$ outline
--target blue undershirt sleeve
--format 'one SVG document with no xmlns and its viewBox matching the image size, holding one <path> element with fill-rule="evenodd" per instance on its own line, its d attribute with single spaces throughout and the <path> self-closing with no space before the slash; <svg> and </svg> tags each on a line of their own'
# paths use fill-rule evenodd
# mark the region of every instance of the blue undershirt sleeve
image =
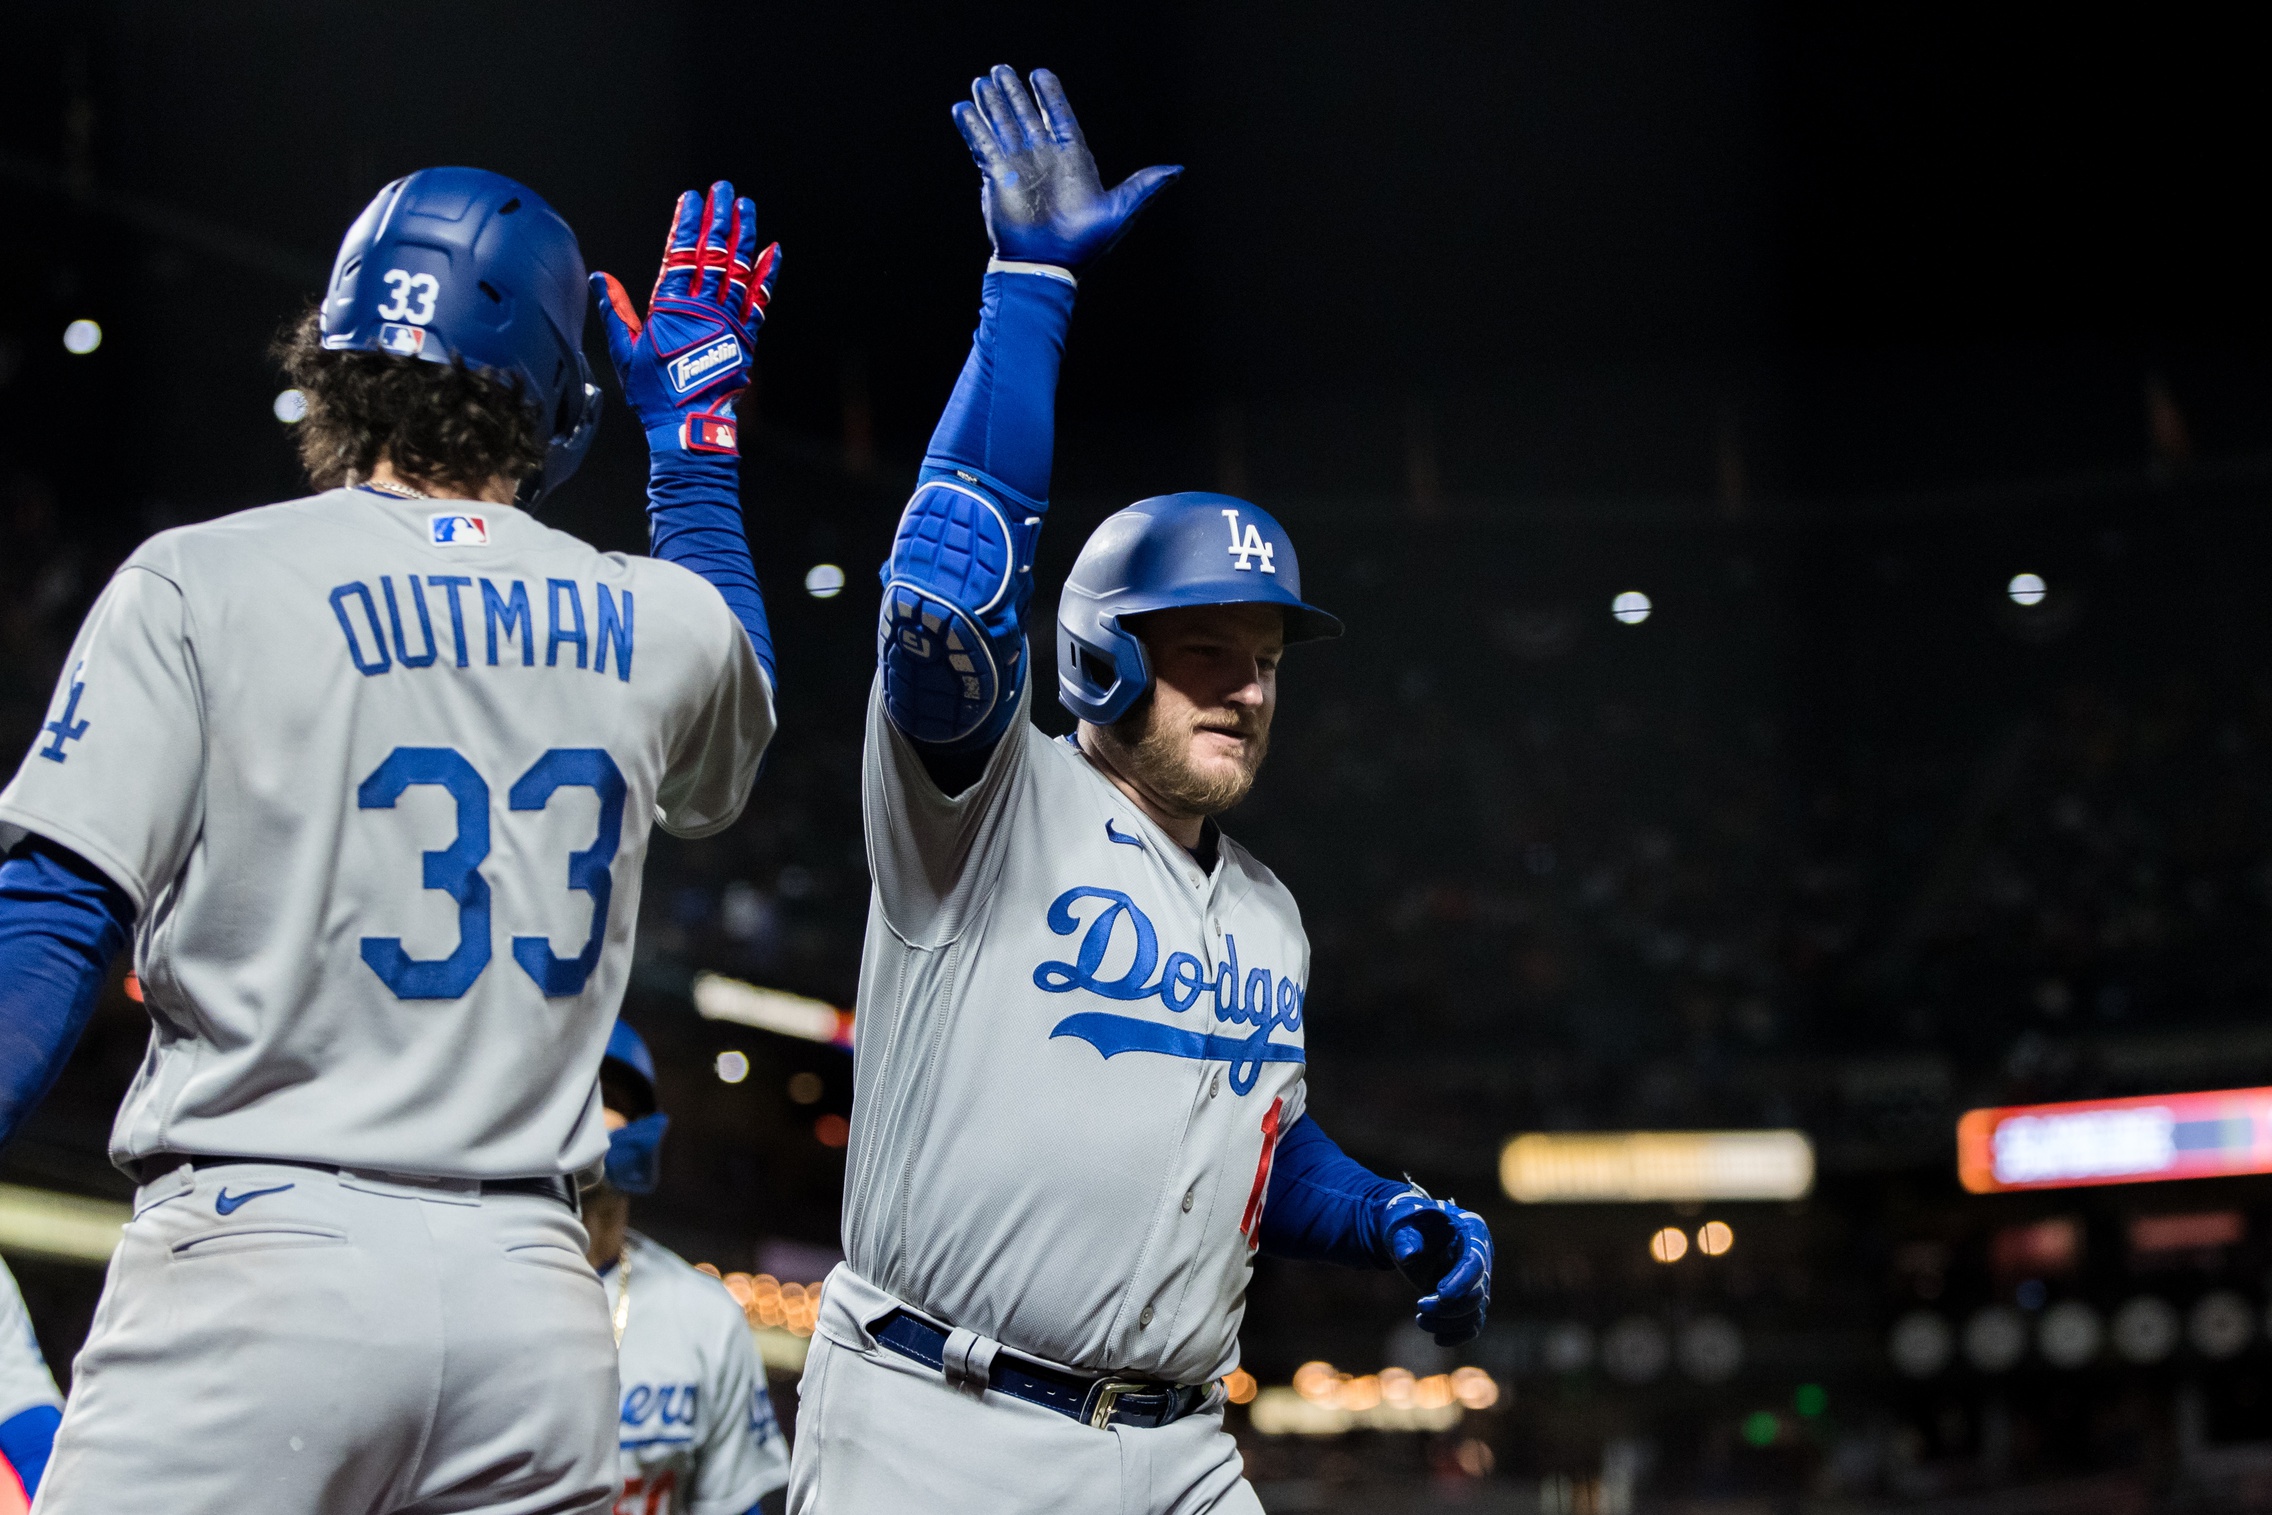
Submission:
<svg viewBox="0 0 2272 1515">
<path fill-rule="evenodd" d="M 1076 291 L 1070 274 L 1034 265 L 990 266 L 983 284 L 981 316 L 970 352 L 927 450 L 915 493 L 904 512 L 882 577 L 887 587 L 879 636 L 886 712 L 894 725 L 919 747 L 935 781 L 952 794 L 976 778 L 1015 716 L 1027 675 L 1026 618 L 1033 594 L 1032 563 L 1047 504 L 1054 439 L 1055 392 Z"/>
<path fill-rule="evenodd" d="M 1274 1157 L 1260 1229 L 1260 1250 L 1274 1257 L 1326 1261 L 1359 1268 L 1387 1268 L 1393 1266 L 1381 1222 L 1386 1203 L 1404 1191 L 1405 1185 L 1381 1178 L 1346 1156 L 1307 1114 L 1281 1138 Z"/>
<path fill-rule="evenodd" d="M 685 566 L 715 586 L 748 634 L 770 684 L 775 682 L 775 657 L 766 613 L 747 540 L 739 497 L 739 458 L 670 450 L 654 451 L 650 465 L 649 504 L 651 556 Z"/>
<path fill-rule="evenodd" d="M 55 1406 L 41 1403 L 28 1408 L 0 1423 L 0 1454 L 14 1470 L 27 1495 L 36 1495 L 51 1455 L 62 1412 Z"/>
<path fill-rule="evenodd" d="M 990 271 L 983 280 L 980 322 L 969 354 L 923 459 L 925 480 L 958 473 L 974 474 L 1033 514 L 1046 514 L 1054 444 L 1054 398 L 1076 292 L 1069 274 Z"/>
<path fill-rule="evenodd" d="M 92 864 L 66 849 L 35 835 L 19 844 L 0 865 L 0 1145 L 43 1099 L 71 1053 L 91 1013 L 111 961 L 126 942 L 135 913 L 128 895 Z"/>
</svg>

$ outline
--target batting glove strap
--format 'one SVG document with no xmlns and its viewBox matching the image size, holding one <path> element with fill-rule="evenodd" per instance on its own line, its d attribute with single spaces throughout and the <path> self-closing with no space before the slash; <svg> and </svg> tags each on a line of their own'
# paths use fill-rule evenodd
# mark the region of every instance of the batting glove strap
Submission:
<svg viewBox="0 0 2272 1515">
<path fill-rule="evenodd" d="M 1078 279 L 1071 270 L 1053 264 L 1007 260 L 997 257 L 990 257 L 985 272 L 1030 275 L 1052 278 L 1071 286 L 1078 287 Z"/>
</svg>

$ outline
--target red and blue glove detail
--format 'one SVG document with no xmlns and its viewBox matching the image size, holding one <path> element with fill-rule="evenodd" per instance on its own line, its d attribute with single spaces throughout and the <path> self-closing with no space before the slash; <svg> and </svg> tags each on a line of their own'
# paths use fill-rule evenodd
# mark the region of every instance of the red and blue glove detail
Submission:
<svg viewBox="0 0 2272 1515">
<path fill-rule="evenodd" d="M 756 337 L 770 304 L 781 261 L 778 242 L 757 251 L 755 207 L 748 197 L 736 197 L 731 182 L 717 181 L 704 196 L 688 191 L 678 201 L 663 261 L 643 322 L 621 283 L 608 273 L 594 273 L 591 281 L 612 360 L 628 402 L 646 432 L 651 452 L 680 450 L 738 457 L 739 441 L 735 404 L 750 383 Z"/>
</svg>

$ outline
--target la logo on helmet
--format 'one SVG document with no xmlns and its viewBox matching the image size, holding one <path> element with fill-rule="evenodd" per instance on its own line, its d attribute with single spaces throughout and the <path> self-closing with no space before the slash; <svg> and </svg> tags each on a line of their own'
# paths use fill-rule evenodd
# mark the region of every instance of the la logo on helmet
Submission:
<svg viewBox="0 0 2272 1515">
<path fill-rule="evenodd" d="M 1261 572 L 1275 574 L 1273 545 L 1264 539 L 1256 525 L 1247 523 L 1242 536 L 1238 509 L 1224 508 L 1220 512 L 1227 520 L 1230 534 L 1229 551 L 1234 559 L 1234 569 L 1241 571 L 1252 571 L 1256 566 L 1254 560 L 1258 555 Z"/>
</svg>

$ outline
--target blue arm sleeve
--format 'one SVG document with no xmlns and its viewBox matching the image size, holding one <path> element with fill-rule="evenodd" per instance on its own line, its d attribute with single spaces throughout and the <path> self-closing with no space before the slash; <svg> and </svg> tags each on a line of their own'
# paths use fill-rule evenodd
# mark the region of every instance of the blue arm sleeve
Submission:
<svg viewBox="0 0 2272 1515">
<path fill-rule="evenodd" d="M 651 454 L 649 500 L 651 555 L 691 569 L 716 587 L 746 630 L 770 682 L 775 682 L 775 658 L 767 617 L 747 541 L 739 499 L 739 459 L 671 449 Z"/>
<path fill-rule="evenodd" d="M 49 1091 L 85 1026 L 110 963 L 125 942 L 135 913 L 128 896 L 90 863 L 54 843 L 33 837 L 13 850 L 0 866 L 0 1145 Z"/>
<path fill-rule="evenodd" d="M 989 271 L 983 281 L 980 323 L 969 354 L 926 452 L 925 479 L 962 472 L 975 474 L 1034 513 L 1045 513 L 1053 455 L 1055 391 L 1076 291 L 1069 274 Z"/>
<path fill-rule="evenodd" d="M 0 1424 L 0 1455 L 13 1467 L 26 1495 L 36 1495 L 50 1456 L 62 1413 L 55 1405 L 34 1405 Z"/>
<path fill-rule="evenodd" d="M 882 576 L 886 586 L 879 636 L 886 710 L 897 727 L 930 754 L 974 757 L 980 765 L 1012 721 L 1027 674 L 1024 619 L 1032 597 L 1031 565 L 1044 516 L 1053 448 L 1055 390 L 1076 291 L 1068 273 L 990 269 L 985 279 L 981 320 L 968 358 L 928 448 L 918 487 L 903 516 Z"/>
<path fill-rule="evenodd" d="M 1383 1221 L 1386 1203 L 1404 1191 L 1405 1185 L 1381 1178 L 1346 1156 L 1312 1119 L 1305 1115 L 1281 1139 L 1274 1158 L 1260 1230 L 1261 1250 L 1270 1256 L 1333 1262 L 1352 1267 L 1385 1268 L 1392 1266 Z"/>
</svg>

